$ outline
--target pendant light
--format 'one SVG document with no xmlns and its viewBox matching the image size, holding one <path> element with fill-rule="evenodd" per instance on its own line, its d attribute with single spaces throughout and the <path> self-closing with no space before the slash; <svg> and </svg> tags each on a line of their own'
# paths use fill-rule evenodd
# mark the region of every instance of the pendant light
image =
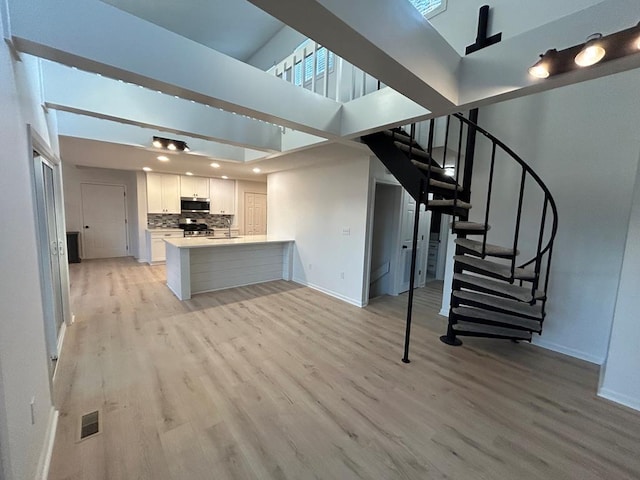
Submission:
<svg viewBox="0 0 640 480">
<path fill-rule="evenodd" d="M 580 52 L 576 56 L 574 62 L 581 67 L 585 67 L 593 65 L 599 62 L 604 57 L 606 52 L 602 45 L 601 38 L 602 40 L 602 34 L 596 32 L 588 37 L 585 44 Z"/>
</svg>

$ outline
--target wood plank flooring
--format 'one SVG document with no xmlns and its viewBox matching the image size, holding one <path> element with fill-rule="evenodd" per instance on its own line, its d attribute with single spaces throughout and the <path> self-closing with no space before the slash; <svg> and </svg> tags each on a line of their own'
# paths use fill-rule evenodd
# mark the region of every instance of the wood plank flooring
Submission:
<svg viewBox="0 0 640 480">
<path fill-rule="evenodd" d="M 54 390 L 60 416 L 49 479 L 53 480 L 142 479 L 165 480 L 236 479 L 640 479 L 640 414 L 595 397 L 598 370 L 596 366 L 525 344 L 466 338 L 464 347 L 452 348 L 438 342 L 446 321 L 437 314 L 441 297 L 437 286 L 416 291 L 411 365 L 401 363 L 406 297 L 377 298 L 364 310 L 284 280 L 200 295 L 180 303 L 164 284 L 164 266 L 145 266 L 128 259 L 86 261 L 71 265 L 73 306 L 77 321 L 69 328 Z M 79 416 L 98 409 L 102 412 L 102 432 L 78 442 Z"/>
</svg>

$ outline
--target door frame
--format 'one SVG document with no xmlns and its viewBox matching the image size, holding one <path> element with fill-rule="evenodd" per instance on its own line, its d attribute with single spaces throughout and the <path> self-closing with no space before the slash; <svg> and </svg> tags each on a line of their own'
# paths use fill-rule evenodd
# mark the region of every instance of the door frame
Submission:
<svg viewBox="0 0 640 480">
<path fill-rule="evenodd" d="M 366 239 L 366 244 L 364 272 L 362 290 L 363 294 L 361 303 L 363 307 L 368 304 L 370 291 L 370 282 L 372 270 L 371 265 L 373 249 L 374 212 L 375 208 L 376 192 L 378 184 L 387 186 L 396 187 L 396 193 L 395 206 L 396 213 L 394 223 L 393 243 L 395 251 L 399 249 L 401 233 L 400 230 L 400 217 L 403 206 L 402 198 L 404 189 L 399 183 L 378 178 L 373 178 L 370 187 L 371 195 L 368 204 L 368 215 Z M 397 251 L 391 255 L 389 276 L 391 275 L 392 295 L 397 295 L 398 256 Z"/>
<path fill-rule="evenodd" d="M 66 259 L 66 225 L 62 177 L 62 163 L 59 157 L 50 150 L 47 144 L 30 125 L 27 125 L 28 151 L 32 180 L 31 184 L 34 207 L 33 213 L 34 217 L 39 268 L 40 288 L 43 310 L 43 327 L 48 358 L 47 363 L 51 373 L 49 378 L 51 392 L 53 393 L 53 383 L 59 362 L 57 361 L 51 372 L 52 356 L 60 357 L 67 327 L 72 323 L 72 316 L 70 304 L 70 287 L 68 262 L 60 262 L 60 279 L 61 285 L 63 321 L 59 333 L 46 323 L 55 317 L 55 305 L 51 288 L 47 288 L 52 274 L 51 270 L 47 224 L 47 219 L 43 217 L 45 199 L 39 194 L 38 183 L 42 178 L 42 162 L 46 163 L 53 171 L 54 185 L 54 210 L 56 218 L 57 235 L 59 239 L 64 239 L 64 254 Z M 37 158 L 34 153 L 38 154 Z"/>
<path fill-rule="evenodd" d="M 82 225 L 82 230 L 84 230 L 85 221 L 84 220 L 84 200 L 82 197 L 82 185 L 86 184 L 93 185 L 109 186 L 122 187 L 124 191 L 124 202 L 125 224 L 125 239 L 127 256 L 132 256 L 131 249 L 129 248 L 130 242 L 129 225 L 128 198 L 127 186 L 123 184 L 105 182 L 89 181 L 84 182 L 80 182 L 80 206 Z M 84 235 L 81 235 L 81 254 L 86 253 Z"/>
</svg>

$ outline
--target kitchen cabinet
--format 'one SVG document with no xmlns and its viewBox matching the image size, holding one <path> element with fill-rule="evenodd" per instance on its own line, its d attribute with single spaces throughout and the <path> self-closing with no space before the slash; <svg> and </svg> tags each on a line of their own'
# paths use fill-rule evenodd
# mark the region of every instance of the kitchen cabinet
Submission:
<svg viewBox="0 0 640 480">
<path fill-rule="evenodd" d="M 181 214 L 180 201 L 180 177 L 176 175 L 152 173 L 147 173 L 147 212 L 158 214 L 166 213 L 177 214 Z"/>
<path fill-rule="evenodd" d="M 150 264 L 154 264 L 161 263 L 166 261 L 166 248 L 164 240 L 168 238 L 180 238 L 184 236 L 183 231 L 178 229 L 157 229 L 153 230 L 147 230 L 147 249 L 149 257 L 148 262 Z"/>
<path fill-rule="evenodd" d="M 210 198 L 210 185 L 209 178 L 193 176 L 180 176 L 180 197 Z"/>
<path fill-rule="evenodd" d="M 234 215 L 235 213 L 236 197 L 236 184 L 235 180 L 230 180 L 211 178 L 210 181 L 210 214 L 219 214 Z"/>
</svg>

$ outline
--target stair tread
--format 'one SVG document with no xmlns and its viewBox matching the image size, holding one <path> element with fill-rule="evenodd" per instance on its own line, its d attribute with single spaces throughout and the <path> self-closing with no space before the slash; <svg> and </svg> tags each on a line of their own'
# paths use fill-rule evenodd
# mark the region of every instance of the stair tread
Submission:
<svg viewBox="0 0 640 480">
<path fill-rule="evenodd" d="M 401 150 L 408 153 L 411 149 L 411 156 L 422 158 L 426 160 L 432 160 L 432 157 L 425 151 L 421 149 L 418 145 L 412 146 L 402 142 L 395 140 L 394 145 Z"/>
<path fill-rule="evenodd" d="M 441 199 L 437 200 L 428 200 L 428 207 L 453 207 L 454 205 L 454 199 Z M 455 206 L 458 208 L 467 209 L 471 209 L 472 207 L 470 203 L 465 202 L 461 200 L 455 201 Z"/>
<path fill-rule="evenodd" d="M 527 315 L 531 317 L 535 317 L 540 321 L 542 318 L 542 309 L 540 304 L 530 305 L 529 303 L 511 299 L 507 299 L 502 297 L 497 297 L 486 294 L 465 290 L 456 290 L 452 294 L 459 299 L 481 303 L 485 305 L 523 315 Z"/>
<path fill-rule="evenodd" d="M 497 275 L 507 280 L 511 278 L 511 268 L 510 266 L 466 255 L 454 255 L 454 261 L 462 264 L 476 268 L 483 271 Z M 515 268 L 513 279 L 532 280 L 535 278 L 535 272 L 520 268 Z"/>
<path fill-rule="evenodd" d="M 457 185 L 457 187 L 458 191 L 462 191 L 463 187 L 454 183 L 449 183 L 437 180 L 431 179 L 430 180 L 429 184 L 434 187 L 453 191 L 455 190 Z"/>
<path fill-rule="evenodd" d="M 455 223 L 453 222 L 450 223 L 450 226 L 456 230 L 473 231 L 484 232 L 486 228 L 487 231 L 491 229 L 491 226 L 489 225 L 476 222 L 462 221 L 456 221 Z"/>
<path fill-rule="evenodd" d="M 486 321 L 499 323 L 509 328 L 513 327 L 516 328 L 523 328 L 527 330 L 538 332 L 541 330 L 539 320 L 528 319 L 512 315 L 465 306 L 463 307 L 456 307 L 451 310 L 456 315 L 472 318 L 481 321 Z"/>
<path fill-rule="evenodd" d="M 393 138 L 393 139 L 402 143 L 409 144 L 410 141 L 414 145 L 419 145 L 417 141 L 413 140 L 411 140 L 410 136 L 408 134 L 395 131 L 391 130 L 384 130 L 383 133 L 388 136 Z"/>
<path fill-rule="evenodd" d="M 440 175 L 443 176 L 445 175 L 445 170 L 437 166 L 433 165 L 429 166 L 429 165 L 423 162 L 413 159 L 411 161 L 413 165 L 414 165 L 418 168 L 424 171 L 429 171 L 430 169 L 432 173 L 435 173 Z"/>
<path fill-rule="evenodd" d="M 514 256 L 514 248 L 500 246 L 486 243 L 485 250 L 486 255 L 508 257 Z M 456 244 L 464 248 L 475 252 L 482 255 L 483 249 L 483 242 L 465 238 L 459 238 L 455 240 Z M 516 249 L 515 254 L 516 255 L 520 254 Z"/>
<path fill-rule="evenodd" d="M 477 333 L 500 336 L 518 339 L 531 340 L 532 334 L 526 331 L 490 325 L 459 321 L 452 326 L 455 332 L 462 332 Z"/>
<path fill-rule="evenodd" d="M 530 288 L 523 287 L 506 283 L 496 280 L 471 275 L 462 273 L 454 273 L 453 279 L 464 283 L 488 290 L 497 294 L 502 294 L 523 302 L 528 302 L 532 301 L 532 296 Z M 543 299 L 545 296 L 544 292 L 536 291 L 535 299 Z"/>
</svg>

